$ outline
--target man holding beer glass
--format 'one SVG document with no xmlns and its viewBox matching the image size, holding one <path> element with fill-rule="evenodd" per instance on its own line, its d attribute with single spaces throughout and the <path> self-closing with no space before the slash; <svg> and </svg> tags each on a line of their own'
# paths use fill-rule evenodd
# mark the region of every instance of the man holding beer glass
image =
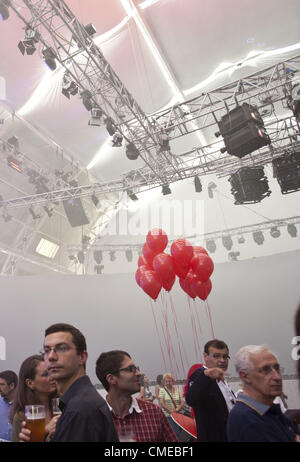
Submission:
<svg viewBox="0 0 300 462">
<path fill-rule="evenodd" d="M 44 348 L 42 352 L 49 375 L 56 383 L 60 401 L 59 406 L 62 412 L 57 422 L 55 432 L 52 441 L 57 442 L 115 442 L 119 441 L 108 406 L 105 401 L 95 389 L 85 371 L 85 366 L 87 358 L 86 343 L 84 336 L 77 328 L 67 324 L 55 324 L 46 329 L 45 335 Z M 20 437 L 23 441 L 30 441 L 30 430 L 23 428 Z"/>
</svg>

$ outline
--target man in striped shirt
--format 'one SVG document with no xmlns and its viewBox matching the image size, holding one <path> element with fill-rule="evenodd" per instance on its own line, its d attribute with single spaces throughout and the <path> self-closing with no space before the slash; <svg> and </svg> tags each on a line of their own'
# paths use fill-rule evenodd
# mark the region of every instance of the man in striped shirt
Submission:
<svg viewBox="0 0 300 462">
<path fill-rule="evenodd" d="M 128 353 L 120 350 L 114 350 L 100 354 L 96 364 L 96 374 L 98 378 L 108 392 L 106 397 L 107 403 L 112 413 L 115 426 L 119 436 L 120 441 L 153 442 L 176 442 L 177 439 L 172 429 L 160 408 L 153 403 L 137 399 L 133 395 L 140 391 L 140 378 L 141 374 Z"/>
</svg>

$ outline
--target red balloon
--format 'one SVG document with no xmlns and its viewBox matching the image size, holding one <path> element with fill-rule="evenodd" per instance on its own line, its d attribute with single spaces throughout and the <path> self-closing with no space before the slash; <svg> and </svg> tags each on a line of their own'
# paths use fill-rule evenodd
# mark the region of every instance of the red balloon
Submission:
<svg viewBox="0 0 300 462">
<path fill-rule="evenodd" d="M 148 264 L 152 265 L 153 259 L 155 257 L 155 253 L 148 247 L 147 243 L 145 243 L 142 250 L 143 255 L 145 258 Z"/>
<path fill-rule="evenodd" d="M 138 259 L 138 265 L 139 267 L 145 265 L 149 265 L 149 264 L 144 255 L 141 255 Z"/>
<path fill-rule="evenodd" d="M 164 287 L 164 282 L 168 287 L 171 281 L 175 281 L 175 277 L 176 277 L 174 268 L 173 264 L 173 260 L 171 256 L 165 253 L 160 253 L 154 257 L 153 262 L 153 267 L 156 272 L 160 278 L 162 282 L 162 283 Z"/>
<path fill-rule="evenodd" d="M 191 283 L 191 287 L 192 289 L 200 299 L 205 300 L 206 300 L 208 296 L 212 289 L 212 284 L 210 279 L 209 279 L 205 282 L 198 281 L 200 280 L 198 278 Z"/>
<path fill-rule="evenodd" d="M 182 266 L 176 262 L 176 261 L 172 256 L 173 260 L 173 265 L 176 275 L 180 278 L 185 278 L 190 268 L 188 264 L 187 266 Z"/>
<path fill-rule="evenodd" d="M 194 256 L 200 254 L 204 254 L 208 255 L 208 253 L 204 247 L 198 246 L 194 246 L 193 248 L 193 252 Z"/>
<path fill-rule="evenodd" d="M 144 292 L 148 295 L 154 300 L 156 300 L 161 290 L 162 286 L 162 284 L 158 276 L 155 271 L 147 270 L 149 271 L 142 272 L 140 279 L 140 286 L 144 291 Z"/>
<path fill-rule="evenodd" d="M 168 243 L 168 239 L 167 235 L 162 229 L 154 228 L 148 232 L 146 239 L 146 242 L 148 246 L 155 254 L 163 252 L 166 247 Z"/>
<path fill-rule="evenodd" d="M 191 244 L 187 241 L 184 239 L 176 239 L 171 246 L 171 255 L 173 256 L 177 263 L 184 267 L 190 266 L 190 262 L 193 256 L 193 248 Z"/>
<path fill-rule="evenodd" d="M 181 287 L 191 298 L 195 299 L 197 295 L 195 293 L 192 289 L 189 283 L 186 279 L 180 278 L 179 277 L 179 282 Z"/>
<path fill-rule="evenodd" d="M 174 272 L 174 277 L 168 281 L 166 281 L 162 283 L 163 288 L 168 292 L 171 290 L 175 282 L 176 278 L 176 276 Z"/>
<path fill-rule="evenodd" d="M 214 264 L 212 260 L 208 255 L 204 254 L 199 254 L 194 257 L 193 258 L 191 262 L 191 266 L 198 279 L 202 282 L 203 282 L 207 281 L 210 277 L 212 273 L 214 268 Z"/>
</svg>

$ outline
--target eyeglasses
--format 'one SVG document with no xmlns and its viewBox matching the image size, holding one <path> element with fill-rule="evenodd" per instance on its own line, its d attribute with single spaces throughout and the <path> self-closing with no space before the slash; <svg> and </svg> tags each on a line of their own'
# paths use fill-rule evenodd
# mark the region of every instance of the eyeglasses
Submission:
<svg viewBox="0 0 300 462">
<path fill-rule="evenodd" d="M 218 359 L 229 360 L 230 358 L 231 357 L 227 354 L 222 354 L 216 353 L 209 356 L 213 357 L 214 359 Z"/>
<path fill-rule="evenodd" d="M 44 356 L 44 357 L 48 357 L 52 351 L 56 354 L 58 355 L 63 354 L 70 350 L 71 348 L 70 346 L 63 344 L 59 344 L 54 347 L 46 347 L 40 351 L 40 354 Z"/>
<path fill-rule="evenodd" d="M 140 371 L 140 370 L 139 366 L 131 365 L 123 368 L 121 368 L 116 371 L 112 372 L 112 374 L 115 374 L 119 372 L 124 371 L 132 373 L 134 373 L 135 375 L 136 371 Z"/>
<path fill-rule="evenodd" d="M 262 367 L 256 370 L 263 375 L 269 375 L 272 371 L 273 369 L 276 373 L 280 374 L 281 370 L 280 365 L 278 364 L 273 365 L 275 366 L 271 366 L 267 365 Z"/>
</svg>

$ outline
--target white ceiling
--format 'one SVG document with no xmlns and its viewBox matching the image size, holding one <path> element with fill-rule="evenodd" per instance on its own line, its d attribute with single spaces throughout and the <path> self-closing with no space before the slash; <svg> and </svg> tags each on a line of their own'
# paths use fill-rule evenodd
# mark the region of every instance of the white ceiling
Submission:
<svg viewBox="0 0 300 462">
<path fill-rule="evenodd" d="M 300 53 L 300 0 L 245 0 L 241 2 L 234 0 L 161 0 L 149 2 L 138 0 L 131 2 L 156 46 L 173 79 L 173 89 L 166 79 L 133 16 L 129 17 L 125 9 L 126 2 L 121 0 L 70 0 L 66 2 L 82 24 L 93 23 L 97 31 L 94 40 L 125 86 L 132 94 L 145 113 L 150 114 L 176 102 L 175 87 L 183 99 L 188 99 L 266 67 Z M 41 47 L 31 56 L 22 56 L 16 44 L 24 38 L 24 24 L 11 10 L 9 19 L 0 23 L 0 75 L 5 79 L 6 90 L 0 105 L 0 118 L 5 121 L 0 130 L 1 139 L 6 140 L 14 135 L 19 138 L 20 150 L 31 166 L 33 161 L 48 179 L 49 189 L 57 187 L 54 169 L 70 172 L 82 184 L 116 179 L 126 172 L 144 165 L 140 159 L 134 162 L 127 159 L 124 148 L 112 148 L 105 127 L 92 127 L 88 125 L 89 113 L 83 106 L 79 95 L 66 99 L 61 92 L 62 69 L 59 65 L 54 73 L 47 69 L 42 60 Z M 50 271 L 73 271 L 68 255 L 80 246 L 82 234 L 91 234 L 91 241 L 98 235 L 93 226 L 104 210 L 109 214 L 118 197 L 109 194 L 99 215 L 89 197 L 82 199 L 91 218 L 90 225 L 83 228 L 71 228 L 61 204 L 56 206 L 53 217 L 49 218 L 40 206 L 41 219 L 33 220 L 26 207 L 7 209 L 14 219 L 6 223 L 0 215 L 0 273 L 33 274 Z M 278 184 L 272 177 L 272 169 L 266 166 L 272 195 L 258 204 L 245 207 L 234 205 L 227 178 L 218 179 L 209 177 L 203 179 L 203 194 L 196 196 L 191 179 L 175 185 L 168 199 L 200 199 L 204 201 L 204 233 L 299 215 L 299 192 L 285 196 L 281 195 Z M 34 186 L 28 182 L 28 178 L 7 166 L 6 153 L 1 152 L 0 193 L 5 200 L 36 194 Z M 258 256 L 257 252 L 272 253 L 299 248 L 299 239 L 284 237 L 279 244 L 272 241 L 261 249 L 249 247 L 241 252 L 242 257 Z M 42 234 L 62 246 L 54 262 L 39 258 L 34 250 Z M 126 235 L 96 239 L 97 246 L 122 243 L 131 245 L 143 242 L 143 237 Z M 174 148 L 178 154 L 200 143 L 196 134 L 188 139 L 179 137 Z M 211 180 L 216 181 L 218 194 L 210 200 L 206 188 Z M 161 198 L 160 191 L 144 193 L 146 203 Z M 93 264 L 84 268 L 77 264 L 77 272 L 94 272 Z M 125 270 L 122 263 L 112 269 L 107 261 L 106 272 Z M 26 7 L 21 0 L 18 4 L 22 15 Z M 221 261 L 228 256 L 221 253 L 216 259 Z M 256 59 L 248 59 L 255 52 L 260 52 Z M 226 63 L 228 71 L 220 70 Z"/>
</svg>

